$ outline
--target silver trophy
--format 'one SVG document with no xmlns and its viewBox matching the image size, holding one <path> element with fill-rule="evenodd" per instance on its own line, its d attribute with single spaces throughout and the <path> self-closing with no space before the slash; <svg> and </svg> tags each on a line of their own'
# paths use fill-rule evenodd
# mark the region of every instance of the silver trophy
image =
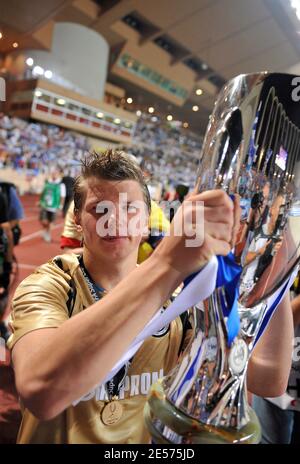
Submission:
<svg viewBox="0 0 300 464">
<path fill-rule="evenodd" d="M 247 402 L 246 373 L 249 359 L 254 346 L 276 307 L 276 302 L 286 289 L 289 278 L 299 263 L 300 249 L 300 77 L 284 74 L 257 73 L 248 75 L 241 75 L 228 82 L 222 89 L 209 122 L 201 154 L 197 185 L 199 191 L 221 188 L 230 194 L 239 194 L 242 212 L 239 234 L 232 254 L 233 262 L 240 270 L 237 281 L 238 296 L 236 306 L 240 330 L 229 345 L 228 317 L 226 310 L 229 295 L 225 285 L 218 286 L 212 295 L 193 309 L 194 325 L 193 336 L 179 364 L 162 380 L 152 386 L 145 409 L 145 420 L 155 443 L 258 443 L 260 439 L 260 428 L 256 415 Z"/>
</svg>

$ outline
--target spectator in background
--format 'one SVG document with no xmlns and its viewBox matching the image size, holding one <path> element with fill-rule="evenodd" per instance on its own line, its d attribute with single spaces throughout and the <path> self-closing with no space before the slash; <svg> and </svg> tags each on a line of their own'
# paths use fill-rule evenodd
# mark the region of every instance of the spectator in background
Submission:
<svg viewBox="0 0 300 464">
<path fill-rule="evenodd" d="M 24 218 L 24 210 L 15 185 L 12 183 L 0 180 L 0 188 L 5 196 L 7 204 L 8 210 L 7 214 L 9 223 L 13 234 L 13 238 L 14 246 L 18 244 L 21 236 L 20 220 Z"/>
<path fill-rule="evenodd" d="M 68 171 L 67 175 L 63 176 L 61 180 L 62 184 L 66 185 L 65 186 L 66 193 L 63 206 L 63 217 L 66 217 L 67 212 L 70 205 L 73 199 L 74 193 L 74 189 L 73 191 L 75 179 L 70 174 Z M 63 175 L 63 170 L 62 173 Z"/>
<path fill-rule="evenodd" d="M 50 180 L 46 180 L 41 196 L 40 203 L 41 208 L 40 215 L 40 221 L 44 229 L 43 239 L 47 242 L 51 242 L 51 225 L 54 221 L 58 210 L 62 209 L 63 203 L 66 196 L 66 186 L 62 183 L 57 170 L 53 170 L 50 176 Z"/>
<path fill-rule="evenodd" d="M 189 186 L 182 184 L 178 184 L 176 187 L 177 198 L 180 202 L 181 203 L 183 202 L 185 198 L 189 191 Z"/>
<path fill-rule="evenodd" d="M 8 200 L 5 192 L 0 186 L 0 336 L 7 340 L 9 334 L 3 319 L 8 299 L 8 293 L 10 281 L 10 276 L 12 271 L 13 249 L 13 236 L 9 220 L 9 209 Z"/>
<path fill-rule="evenodd" d="M 60 246 L 66 253 L 70 251 L 74 253 L 82 253 L 83 248 L 82 247 L 82 234 L 79 229 L 75 222 L 74 209 L 74 201 L 72 201 L 68 209 L 65 219 L 64 226 L 61 237 Z"/>
</svg>

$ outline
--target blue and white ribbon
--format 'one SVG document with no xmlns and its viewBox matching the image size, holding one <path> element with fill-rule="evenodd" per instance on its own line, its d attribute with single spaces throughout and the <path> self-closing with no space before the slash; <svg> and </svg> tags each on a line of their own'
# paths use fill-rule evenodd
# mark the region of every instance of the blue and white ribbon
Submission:
<svg viewBox="0 0 300 464">
<path fill-rule="evenodd" d="M 218 270 L 216 288 L 223 287 L 225 293 L 226 299 L 222 297 L 222 293 L 220 293 L 221 304 L 224 317 L 226 318 L 227 336 L 228 345 L 231 346 L 234 339 L 239 333 L 240 325 L 240 321 L 238 312 L 239 282 L 240 276 L 242 271 L 242 267 L 236 263 L 233 253 L 230 253 L 226 256 L 218 256 Z"/>
<path fill-rule="evenodd" d="M 228 331 L 228 344 L 230 345 L 239 331 L 238 301 L 238 282 L 241 271 L 241 267 L 235 263 L 232 253 L 225 257 L 212 257 L 208 264 L 199 272 L 193 275 L 185 281 L 184 288 L 167 309 L 161 308 L 157 312 L 131 344 L 126 352 L 104 379 L 101 383 L 105 383 L 112 379 L 115 375 L 135 354 L 141 346 L 145 339 L 151 336 L 167 325 L 178 316 L 193 306 L 204 300 L 210 296 L 216 288 L 221 286 L 224 288 L 226 297 L 222 303 L 222 307 L 223 313 L 226 318 L 226 323 Z M 297 271 L 295 270 L 292 276 L 288 278 L 274 294 L 267 301 L 267 314 L 260 328 L 257 339 L 261 336 L 272 316 L 276 308 L 294 281 Z M 201 344 L 206 340 L 199 340 L 198 349 L 203 352 Z M 82 400 L 80 399 L 73 403 L 74 406 Z"/>
<path fill-rule="evenodd" d="M 160 309 L 135 339 L 132 343 L 127 351 L 104 380 L 105 383 L 112 378 L 115 374 L 127 361 L 133 357 L 140 347 L 145 339 L 151 336 L 167 325 L 178 316 L 193 306 L 209 297 L 213 292 L 217 286 L 224 286 L 226 294 L 226 303 L 224 300 L 224 316 L 227 317 L 228 341 L 231 344 L 239 330 L 239 318 L 237 310 L 237 303 L 238 295 L 237 290 L 239 277 L 242 269 L 234 261 L 234 256 L 230 253 L 227 257 L 212 257 L 208 264 L 199 272 L 193 275 L 185 281 L 184 288 L 167 309 Z"/>
<path fill-rule="evenodd" d="M 103 383 L 111 379 L 126 362 L 133 357 L 140 347 L 145 339 L 151 336 L 157 332 L 163 327 L 167 325 L 178 316 L 187 310 L 210 296 L 215 289 L 218 269 L 218 259 L 214 256 L 204 268 L 199 273 L 195 274 L 188 284 L 183 289 L 173 302 L 168 307 L 166 311 L 163 307 L 159 310 L 135 339 L 132 343 L 127 351 L 122 357 L 103 381 Z"/>
</svg>

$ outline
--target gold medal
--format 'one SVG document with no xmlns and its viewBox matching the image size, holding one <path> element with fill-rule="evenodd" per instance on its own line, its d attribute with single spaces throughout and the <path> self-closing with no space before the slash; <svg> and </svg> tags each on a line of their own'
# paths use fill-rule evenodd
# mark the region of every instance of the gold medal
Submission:
<svg viewBox="0 0 300 464">
<path fill-rule="evenodd" d="M 101 413 L 101 419 L 104 424 L 109 426 L 114 424 L 118 422 L 122 416 L 123 412 L 123 408 L 120 402 L 115 400 L 112 400 L 104 406 L 104 408 Z"/>
</svg>

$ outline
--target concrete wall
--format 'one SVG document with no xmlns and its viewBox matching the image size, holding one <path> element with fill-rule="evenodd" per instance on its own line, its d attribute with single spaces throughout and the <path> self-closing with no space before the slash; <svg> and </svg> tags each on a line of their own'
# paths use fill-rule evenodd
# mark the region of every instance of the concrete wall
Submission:
<svg viewBox="0 0 300 464">
<path fill-rule="evenodd" d="M 34 58 L 34 65 L 39 65 L 45 70 L 51 70 L 53 73 L 52 81 L 58 84 L 88 96 L 95 99 L 102 100 L 104 95 L 104 87 L 106 82 L 109 48 L 108 44 L 104 38 L 96 32 L 86 27 L 77 24 L 60 22 L 55 24 L 53 35 L 51 51 L 29 50 L 22 52 L 13 52 L 5 59 L 5 66 L 15 78 L 24 78 L 25 72 L 28 67 L 25 62 L 28 57 Z"/>
</svg>

